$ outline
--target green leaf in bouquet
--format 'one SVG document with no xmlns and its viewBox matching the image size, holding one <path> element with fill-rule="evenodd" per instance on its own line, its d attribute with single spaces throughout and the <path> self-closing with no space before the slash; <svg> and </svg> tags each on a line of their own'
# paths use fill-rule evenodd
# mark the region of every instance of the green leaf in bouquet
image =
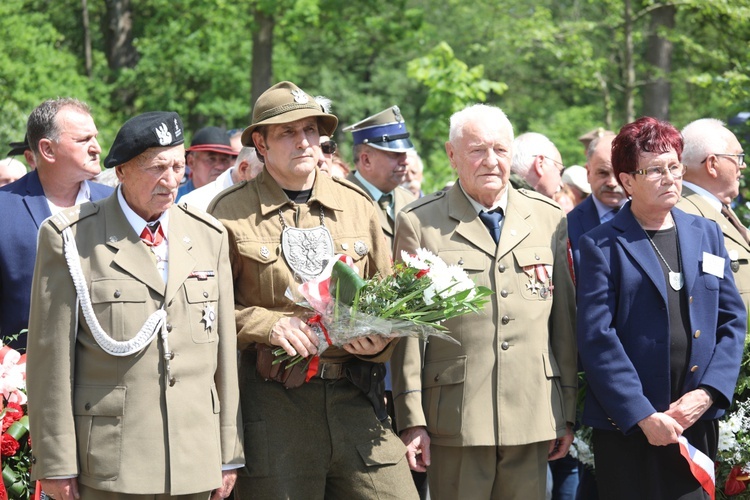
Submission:
<svg viewBox="0 0 750 500">
<path fill-rule="evenodd" d="M 365 284 L 365 280 L 360 277 L 355 270 L 339 260 L 335 262 L 331 274 L 331 286 L 334 288 L 337 301 L 347 305 L 352 305 L 359 291 Z"/>
</svg>

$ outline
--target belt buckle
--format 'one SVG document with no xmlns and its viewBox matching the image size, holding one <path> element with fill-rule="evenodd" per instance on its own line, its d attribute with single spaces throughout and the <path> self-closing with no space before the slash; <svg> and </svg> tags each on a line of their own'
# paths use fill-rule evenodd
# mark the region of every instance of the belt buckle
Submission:
<svg viewBox="0 0 750 500">
<path fill-rule="evenodd" d="M 333 380 L 341 378 L 342 370 L 343 365 L 339 363 L 321 363 L 320 366 L 318 377 L 325 380 Z"/>
</svg>

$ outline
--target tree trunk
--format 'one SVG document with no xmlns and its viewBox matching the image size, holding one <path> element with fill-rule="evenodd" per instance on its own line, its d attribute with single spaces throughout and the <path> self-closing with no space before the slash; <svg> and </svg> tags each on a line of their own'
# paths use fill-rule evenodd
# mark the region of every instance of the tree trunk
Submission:
<svg viewBox="0 0 750 500">
<path fill-rule="evenodd" d="M 106 0 L 107 14 L 107 23 L 104 32 L 106 52 L 109 68 L 115 72 L 124 68 L 134 68 L 138 61 L 138 54 L 133 45 L 133 18 L 131 4 L 131 0 Z"/>
<path fill-rule="evenodd" d="M 624 59 L 625 83 L 624 87 L 625 107 L 625 123 L 629 123 L 633 121 L 635 116 L 634 105 L 635 76 L 634 59 L 633 53 L 634 49 L 632 29 L 633 30 L 632 8 L 630 0 L 624 0 L 624 24 L 625 36 Z"/>
<path fill-rule="evenodd" d="M 674 28 L 676 10 L 674 5 L 664 5 L 651 12 L 646 60 L 650 66 L 649 76 L 644 87 L 643 100 L 643 110 L 645 115 L 665 120 L 669 120 L 669 109 L 671 94 L 671 85 L 669 80 L 673 47 L 671 42 L 665 35 Z"/>
<path fill-rule="evenodd" d="M 84 44 L 85 66 L 87 76 L 91 79 L 93 70 L 91 39 L 91 34 L 89 22 L 89 13 L 88 11 L 87 0 L 81 0 L 82 8 L 82 21 L 84 33 Z"/>
<path fill-rule="evenodd" d="M 259 96 L 272 85 L 272 64 L 273 42 L 273 33 L 275 22 L 273 16 L 267 14 L 256 8 L 254 12 L 255 28 L 253 32 L 252 45 L 251 88 L 251 98 L 250 107 L 251 111 Z"/>
</svg>

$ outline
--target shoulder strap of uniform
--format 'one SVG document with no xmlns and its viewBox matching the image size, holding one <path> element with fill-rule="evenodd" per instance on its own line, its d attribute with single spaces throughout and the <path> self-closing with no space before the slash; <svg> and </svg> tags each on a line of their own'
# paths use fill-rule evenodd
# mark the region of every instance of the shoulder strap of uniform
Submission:
<svg viewBox="0 0 750 500">
<path fill-rule="evenodd" d="M 187 214 L 213 228 L 222 233 L 224 229 L 223 225 L 213 216 L 187 203 L 183 202 L 177 206 L 181 209 Z"/>
<path fill-rule="evenodd" d="M 409 212 L 420 207 L 431 203 L 441 199 L 445 197 L 447 192 L 442 190 L 431 194 L 424 196 L 413 201 L 403 208 L 401 212 Z"/>
<path fill-rule="evenodd" d="M 99 210 L 98 204 L 91 202 L 81 204 L 61 211 L 47 219 L 52 226 L 60 233 L 66 228 L 92 215 L 96 214 Z"/>
</svg>

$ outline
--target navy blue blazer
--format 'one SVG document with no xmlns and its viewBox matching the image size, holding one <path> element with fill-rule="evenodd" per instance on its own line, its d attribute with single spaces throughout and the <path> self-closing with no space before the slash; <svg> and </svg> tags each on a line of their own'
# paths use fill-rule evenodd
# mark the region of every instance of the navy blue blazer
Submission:
<svg viewBox="0 0 750 500">
<path fill-rule="evenodd" d="M 666 283 L 659 261 L 644 231 L 634 217 L 628 202 L 612 220 L 597 227 L 580 238 L 580 257 L 587 265 L 578 282 L 578 317 L 577 334 L 579 354 L 589 384 L 582 419 L 583 423 L 599 429 L 618 429 L 627 434 L 638 430 L 637 423 L 653 413 L 666 411 L 670 404 L 670 346 Z M 691 343 L 683 394 L 702 386 L 712 387 L 720 395 L 701 419 L 717 419 L 731 403 L 743 351 L 746 326 L 746 310 L 735 285 L 721 230 L 715 222 L 672 208 L 672 215 L 676 224 L 685 282 L 683 290 L 688 294 Z M 703 268 L 704 252 L 723 258 L 723 279 L 711 274 Z"/>
<path fill-rule="evenodd" d="M 574 271 L 577 284 L 579 272 L 579 260 L 580 256 L 579 247 L 579 240 L 582 235 L 600 225 L 600 220 L 596 206 L 593 200 L 593 193 L 582 202 L 576 206 L 567 214 L 569 243 L 571 248 Z"/>
<path fill-rule="evenodd" d="M 38 228 L 51 214 L 37 171 L 32 171 L 18 180 L 0 188 L 0 336 L 4 337 L 15 334 L 26 328 L 28 324 L 32 278 L 35 263 Z M 114 190 L 110 187 L 95 183 L 90 183 L 91 199 L 98 200 L 109 196 Z M 25 336 L 17 342 L 11 343 L 14 348 L 26 346 Z"/>
</svg>

